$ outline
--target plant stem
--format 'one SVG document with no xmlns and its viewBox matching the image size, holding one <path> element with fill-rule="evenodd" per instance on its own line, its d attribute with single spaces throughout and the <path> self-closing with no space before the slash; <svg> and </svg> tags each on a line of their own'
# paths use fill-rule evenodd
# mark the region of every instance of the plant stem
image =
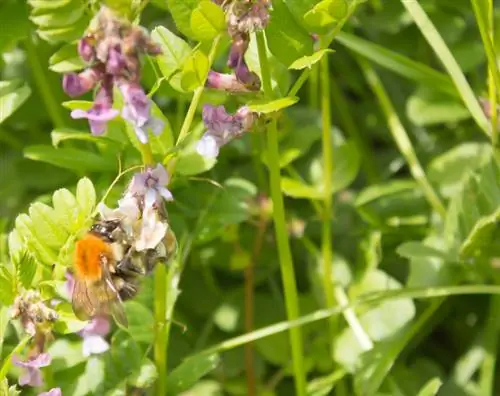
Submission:
<svg viewBox="0 0 500 396">
<path fill-rule="evenodd" d="M 386 118 L 391 133 L 400 151 L 404 157 L 409 167 L 411 174 L 420 186 L 427 200 L 433 209 L 443 218 L 446 216 L 446 209 L 444 205 L 428 180 L 417 157 L 410 139 L 395 110 L 388 95 L 383 86 L 378 76 L 370 64 L 363 59 L 358 57 L 357 60 L 369 85 L 377 98 L 380 106 Z"/>
<path fill-rule="evenodd" d="M 493 146 L 496 147 L 498 143 L 497 108 L 497 91 L 500 86 L 500 78 L 497 61 L 497 57 L 494 45 L 494 38 L 492 22 L 493 22 L 491 7 L 488 4 L 488 10 L 483 10 L 483 0 L 481 3 L 477 0 L 471 0 L 476 19 L 488 61 L 488 80 L 489 96 L 491 107 L 491 138 Z M 485 11 L 490 15 L 485 15 L 483 11 Z"/>
<path fill-rule="evenodd" d="M 31 71 L 36 85 L 42 98 L 52 122 L 55 128 L 60 128 L 64 127 L 65 123 L 61 110 L 62 109 L 57 101 L 49 83 L 47 77 L 41 64 L 34 44 L 31 35 L 25 40 L 25 47 L 28 60 L 31 67 Z"/>
<path fill-rule="evenodd" d="M 147 144 L 140 144 L 140 150 L 142 161 L 144 165 L 153 165 L 154 161 L 151 147 L 149 143 L 145 143 Z"/>
<path fill-rule="evenodd" d="M 244 288 L 245 300 L 245 333 L 251 333 L 254 329 L 254 302 L 255 266 L 259 258 L 265 234 L 266 226 L 266 218 L 261 214 L 254 242 L 251 258 L 244 272 L 245 284 Z M 256 396 L 255 364 L 254 359 L 254 347 L 253 343 L 248 343 L 244 345 L 245 361 L 245 366 L 247 386 L 247 396 Z"/>
<path fill-rule="evenodd" d="M 154 276 L 154 287 L 155 303 L 154 307 L 155 329 L 154 354 L 154 358 L 158 374 L 158 377 L 156 385 L 156 394 L 161 395 L 167 395 L 167 363 L 168 331 L 166 331 L 167 288 L 168 288 L 166 266 L 162 264 L 157 266 Z"/>
<path fill-rule="evenodd" d="M 321 212 L 322 224 L 322 267 L 323 289 L 326 306 L 327 309 L 335 305 L 335 300 L 333 290 L 333 277 L 332 265 L 333 261 L 332 252 L 332 231 L 331 220 L 333 208 L 332 205 L 332 192 L 333 188 L 332 183 L 334 162 L 333 161 L 331 123 L 330 83 L 329 78 L 329 63 L 328 56 L 324 55 L 320 62 L 321 96 L 322 136 L 323 166 L 323 186 L 324 192 L 322 214 Z M 330 321 L 332 336 L 334 331 L 334 320 Z"/>
<path fill-rule="evenodd" d="M 269 159 L 270 189 L 273 206 L 273 214 L 283 286 L 288 319 L 294 320 L 299 318 L 298 293 L 296 287 L 296 282 L 285 217 L 284 202 L 281 190 L 281 179 L 279 163 L 279 152 L 277 122 L 274 117 L 269 124 L 267 134 Z M 298 327 L 290 330 L 290 340 L 292 352 L 292 360 L 295 383 L 296 396 L 306 396 L 306 384 L 304 359 L 303 354 L 301 329 Z M 262 31 L 256 34 L 264 92 L 266 97 L 271 99 L 272 95 L 271 81 L 265 41 Z"/>
<path fill-rule="evenodd" d="M 361 156 L 361 162 L 367 181 L 371 183 L 377 182 L 379 178 L 377 169 L 377 165 L 370 149 L 366 141 L 361 135 L 359 130 L 352 116 L 352 114 L 346 101 L 335 79 L 336 78 L 330 78 L 330 85 L 334 107 L 338 109 L 339 120 L 344 131 L 350 136 L 357 148 Z"/>
<path fill-rule="evenodd" d="M 183 141 L 189 133 L 190 129 L 192 123 L 201 97 L 204 90 L 207 76 L 206 74 L 203 80 L 203 84 L 199 87 L 195 89 L 193 96 L 177 139 L 176 146 Z M 214 41 L 211 48 L 208 56 L 208 60 L 209 68 L 211 67 L 214 61 L 217 50 L 220 42 L 221 36 L 217 36 Z"/>
<path fill-rule="evenodd" d="M 490 306 L 489 313 L 487 317 L 487 322 L 485 326 L 484 339 L 482 347 L 483 347 L 485 355 L 481 364 L 480 373 L 479 390 L 478 395 L 485 396 L 489 396 L 494 394 L 495 372 L 497 350 L 498 348 L 498 334 L 500 326 L 500 296 L 492 296 L 490 299 Z"/>
<path fill-rule="evenodd" d="M 319 87 L 319 69 L 317 65 L 313 65 L 309 78 L 308 82 L 309 88 L 309 106 L 314 110 L 318 110 Z M 323 55 L 326 56 L 328 55 Z"/>
</svg>

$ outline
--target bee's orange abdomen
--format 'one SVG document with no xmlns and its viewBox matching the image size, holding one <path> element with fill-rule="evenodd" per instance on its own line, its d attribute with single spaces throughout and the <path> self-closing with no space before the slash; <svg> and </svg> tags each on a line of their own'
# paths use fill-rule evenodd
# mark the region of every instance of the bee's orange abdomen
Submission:
<svg viewBox="0 0 500 396">
<path fill-rule="evenodd" d="M 77 276 L 81 279 L 92 281 L 100 280 L 102 276 L 102 266 L 101 268 L 102 257 L 111 257 L 111 251 L 108 245 L 100 238 L 91 234 L 87 234 L 83 239 L 79 240 L 76 244 L 74 255 L 74 263 Z"/>
</svg>

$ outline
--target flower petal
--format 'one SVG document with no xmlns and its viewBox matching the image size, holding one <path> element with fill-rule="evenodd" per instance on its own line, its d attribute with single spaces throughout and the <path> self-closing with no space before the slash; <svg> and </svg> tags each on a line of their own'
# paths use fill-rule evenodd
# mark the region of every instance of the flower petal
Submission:
<svg viewBox="0 0 500 396">
<path fill-rule="evenodd" d="M 98 335 L 92 335 L 84 338 L 82 345 L 82 353 L 84 357 L 88 357 L 93 354 L 101 354 L 109 349 L 109 345 L 104 338 Z"/>
<path fill-rule="evenodd" d="M 198 142 L 196 146 L 196 151 L 202 156 L 208 159 L 212 159 L 217 157 L 219 153 L 219 148 L 216 140 L 213 136 L 205 135 Z"/>
<path fill-rule="evenodd" d="M 173 200 L 173 196 L 172 193 L 166 188 L 161 186 L 157 188 L 157 189 L 160 194 L 166 201 L 170 201 Z"/>
<path fill-rule="evenodd" d="M 62 392 L 60 388 L 53 388 L 47 392 L 40 393 L 38 396 L 62 396 Z"/>
</svg>

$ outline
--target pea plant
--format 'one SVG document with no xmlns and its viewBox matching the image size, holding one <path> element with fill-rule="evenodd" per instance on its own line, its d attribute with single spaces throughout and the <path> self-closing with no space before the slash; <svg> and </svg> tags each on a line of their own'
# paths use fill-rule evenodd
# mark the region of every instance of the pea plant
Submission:
<svg viewBox="0 0 500 396">
<path fill-rule="evenodd" d="M 500 231 L 499 96 L 500 78 L 498 55 L 500 13 L 491 0 L 106 0 L 4 0 L 0 5 L 0 203 L 0 395 L 232 395 L 365 396 L 494 395 L 500 393 L 499 370 L 496 363 L 500 326 Z"/>
</svg>

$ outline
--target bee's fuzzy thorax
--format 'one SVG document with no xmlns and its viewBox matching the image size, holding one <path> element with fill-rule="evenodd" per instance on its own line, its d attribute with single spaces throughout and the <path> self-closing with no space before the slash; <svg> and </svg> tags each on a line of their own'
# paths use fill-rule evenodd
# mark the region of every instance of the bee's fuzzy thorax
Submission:
<svg viewBox="0 0 500 396">
<path fill-rule="evenodd" d="M 89 281 L 96 281 L 102 278 L 102 262 L 103 258 L 112 259 L 112 253 L 109 245 L 100 238 L 92 234 L 88 234 L 76 243 L 74 258 L 75 269 L 77 276 L 81 279 Z"/>
</svg>

